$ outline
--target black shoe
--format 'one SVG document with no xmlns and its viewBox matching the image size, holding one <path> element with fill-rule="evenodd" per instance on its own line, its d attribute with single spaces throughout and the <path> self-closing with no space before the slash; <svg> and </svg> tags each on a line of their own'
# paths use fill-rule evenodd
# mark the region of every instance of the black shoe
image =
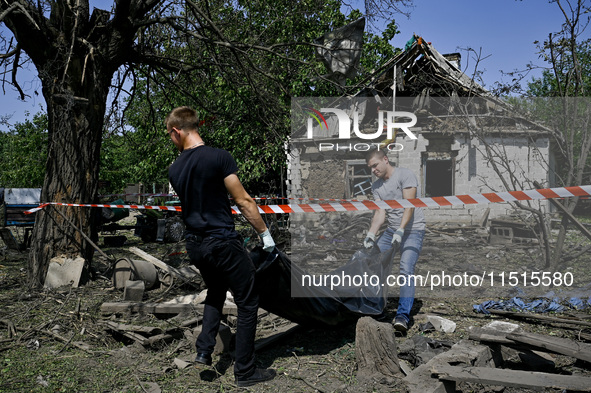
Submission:
<svg viewBox="0 0 591 393">
<path fill-rule="evenodd" d="M 195 362 L 198 363 L 209 366 L 212 365 L 212 358 L 210 354 L 198 353 L 195 359 Z"/>
<path fill-rule="evenodd" d="M 248 377 L 244 377 L 240 379 L 236 379 L 236 383 L 238 387 L 246 387 L 254 385 L 261 382 L 268 381 L 274 378 L 276 374 L 275 370 L 271 369 L 262 369 L 256 368 L 253 374 Z"/>
<path fill-rule="evenodd" d="M 407 321 L 403 317 L 397 316 L 394 320 L 394 324 L 393 326 L 395 330 L 405 335 L 408 330 L 408 325 Z"/>
</svg>

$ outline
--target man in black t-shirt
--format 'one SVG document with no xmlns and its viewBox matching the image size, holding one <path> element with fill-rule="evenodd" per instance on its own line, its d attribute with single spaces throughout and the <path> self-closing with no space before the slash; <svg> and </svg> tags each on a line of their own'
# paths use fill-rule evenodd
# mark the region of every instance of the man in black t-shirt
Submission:
<svg viewBox="0 0 591 393">
<path fill-rule="evenodd" d="M 238 169 L 234 160 L 227 151 L 206 146 L 198 133 L 198 118 L 196 112 L 188 107 L 177 107 L 165 119 L 168 134 L 181 153 L 169 169 L 169 179 L 181 202 L 183 219 L 187 228 L 186 243 L 187 251 L 192 263 L 198 267 L 208 289 L 204 310 L 202 330 L 196 341 L 197 353 L 195 361 L 210 366 L 227 290 L 232 291 L 238 310 L 234 372 L 237 386 L 244 387 L 272 379 L 275 375 L 275 370 L 255 368 L 254 360 L 254 341 L 256 329 L 258 306 L 258 294 L 254 291 L 255 268 L 243 246 L 242 240 L 235 229 L 228 194 L 233 198 L 239 210 L 261 237 L 265 251 L 272 251 L 275 244 L 258 210 L 256 203 L 245 190 L 236 174 Z"/>
</svg>

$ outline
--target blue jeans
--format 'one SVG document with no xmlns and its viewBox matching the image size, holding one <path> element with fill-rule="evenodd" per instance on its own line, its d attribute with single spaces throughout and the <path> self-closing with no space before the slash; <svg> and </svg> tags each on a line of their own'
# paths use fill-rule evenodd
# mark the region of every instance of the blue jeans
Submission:
<svg viewBox="0 0 591 393">
<path fill-rule="evenodd" d="M 425 230 L 411 230 L 406 231 L 402 239 L 399 251 L 400 253 L 400 274 L 406 276 L 405 285 L 400 287 L 399 303 L 397 311 L 397 315 L 403 318 L 408 322 L 410 318 L 410 312 L 414 301 L 415 291 L 415 280 L 407 277 L 414 274 L 415 266 L 422 248 Z M 389 250 L 392 246 L 391 242 L 395 229 L 388 227 L 376 242 L 381 252 Z"/>
</svg>

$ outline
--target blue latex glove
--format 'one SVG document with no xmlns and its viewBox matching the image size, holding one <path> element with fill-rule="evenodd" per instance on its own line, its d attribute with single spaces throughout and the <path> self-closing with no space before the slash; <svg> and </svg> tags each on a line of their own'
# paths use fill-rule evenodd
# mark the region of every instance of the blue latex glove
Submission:
<svg viewBox="0 0 591 393">
<path fill-rule="evenodd" d="M 267 252 L 271 252 L 275 247 L 275 243 L 268 229 L 261 233 L 260 235 L 261 239 L 263 242 L 263 249 Z"/>
</svg>

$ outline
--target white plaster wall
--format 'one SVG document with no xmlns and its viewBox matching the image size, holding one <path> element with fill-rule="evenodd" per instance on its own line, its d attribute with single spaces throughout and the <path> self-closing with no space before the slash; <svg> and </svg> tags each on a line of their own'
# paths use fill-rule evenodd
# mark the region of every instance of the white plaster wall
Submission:
<svg viewBox="0 0 591 393">
<path fill-rule="evenodd" d="M 458 135 L 452 145 L 452 151 L 456 151 L 454 195 L 475 194 L 502 191 L 506 190 L 503 184 L 490 161 L 486 158 L 485 143 L 475 138 L 470 139 L 465 135 Z M 502 138 L 491 136 L 485 138 L 486 143 L 507 158 L 508 166 L 520 183 L 528 183 L 524 180 L 535 181 L 545 184 L 548 178 L 548 165 L 550 153 L 548 138 L 539 138 L 534 141 L 528 141 L 528 137 L 520 135 Z M 490 204 L 454 206 L 455 207 L 424 208 L 426 217 L 429 222 L 442 222 L 474 224 L 478 224 L 488 208 L 490 208 L 489 219 L 509 214 L 514 210 L 509 203 L 492 203 Z M 396 141 L 405 147 L 401 152 L 388 154 L 395 165 L 411 169 L 419 178 L 422 173 L 422 153 L 427 151 L 428 140 L 419 134 L 419 139 L 413 141 L 406 138 L 400 138 Z M 476 168 L 470 168 L 470 148 L 473 155 L 472 163 Z M 548 201 L 540 202 L 544 209 L 548 209 Z M 531 184 L 523 186 L 528 189 L 534 188 Z M 424 196 L 423 189 L 420 196 Z"/>
<path fill-rule="evenodd" d="M 454 195 L 460 195 L 504 191 L 505 187 L 485 155 L 484 143 L 475 138 L 471 139 L 462 134 L 457 134 L 452 145 L 452 150 L 458 152 L 455 161 Z M 523 134 L 504 138 L 493 136 L 486 137 L 485 142 L 508 158 L 509 168 L 520 182 L 537 180 L 544 185 L 548 179 L 548 165 L 550 153 L 548 138 L 541 138 L 531 141 Z M 488 208 L 490 208 L 489 219 L 509 214 L 514 210 L 509 203 L 492 203 L 488 204 L 433 208 L 424 208 L 428 222 L 441 222 L 478 224 Z M 406 137 L 398 137 L 396 141 L 403 146 L 403 151 L 391 152 L 387 155 L 395 165 L 408 168 L 416 174 L 422 185 L 422 153 L 426 152 L 429 141 L 420 134 L 418 140 L 412 140 Z M 314 195 L 302 195 L 303 190 L 302 183 L 309 175 L 309 163 L 301 161 L 297 151 L 288 156 L 288 197 L 319 197 Z M 548 201 L 540 201 L 544 209 L 548 209 Z M 423 189 L 419 196 L 424 196 Z M 526 189 L 535 188 L 530 185 Z"/>
</svg>

